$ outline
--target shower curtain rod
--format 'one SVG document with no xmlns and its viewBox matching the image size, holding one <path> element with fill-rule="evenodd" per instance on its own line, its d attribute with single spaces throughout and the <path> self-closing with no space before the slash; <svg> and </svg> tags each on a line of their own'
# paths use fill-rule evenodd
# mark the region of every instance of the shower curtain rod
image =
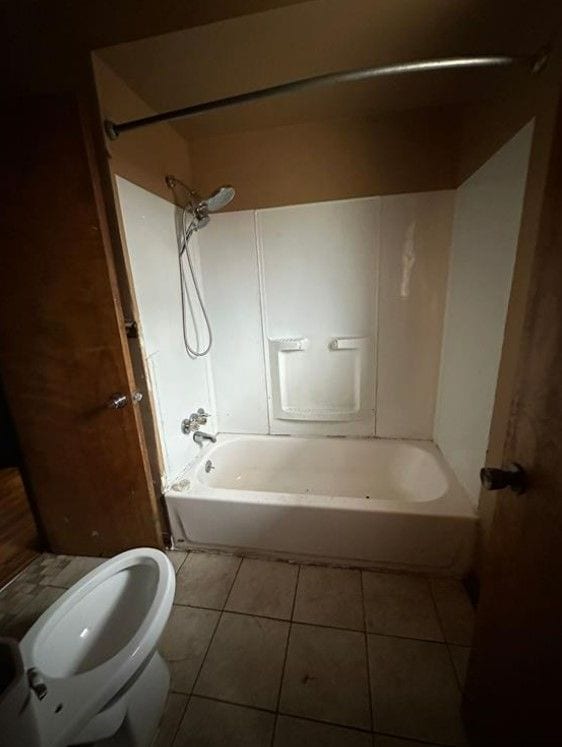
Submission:
<svg viewBox="0 0 562 747">
<path fill-rule="evenodd" d="M 105 119 L 104 126 L 108 139 L 115 140 L 121 133 L 156 124 L 191 117 L 209 111 L 298 91 L 314 87 L 366 80 L 374 78 L 411 73 L 448 69 L 480 68 L 501 68 L 519 65 L 526 67 L 533 73 L 543 70 L 548 58 L 548 50 L 542 50 L 538 54 L 530 56 L 487 56 L 457 57 L 400 63 L 325 74 L 306 78 L 249 92 L 231 96 L 125 122 L 118 123 Z"/>
</svg>

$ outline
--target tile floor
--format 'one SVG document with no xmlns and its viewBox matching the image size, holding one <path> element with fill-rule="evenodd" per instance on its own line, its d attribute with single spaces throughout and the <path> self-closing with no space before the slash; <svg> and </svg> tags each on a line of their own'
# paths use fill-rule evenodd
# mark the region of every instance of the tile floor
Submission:
<svg viewBox="0 0 562 747">
<path fill-rule="evenodd" d="M 472 632 L 473 610 L 460 582 L 448 579 L 429 579 L 408 575 L 300 565 L 215 554 L 169 552 L 177 577 L 176 600 L 159 648 L 171 667 L 171 690 L 154 747 L 409 747 L 454 746 L 466 744 L 459 715 L 459 706 Z M 65 590 L 102 560 L 42 555 L 0 594 L 0 634 L 21 637 L 32 622 Z"/>
</svg>

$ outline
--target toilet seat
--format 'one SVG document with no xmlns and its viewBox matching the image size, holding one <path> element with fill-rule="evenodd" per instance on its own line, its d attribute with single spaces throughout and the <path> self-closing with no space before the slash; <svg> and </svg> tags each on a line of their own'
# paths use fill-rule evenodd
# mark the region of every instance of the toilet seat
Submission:
<svg viewBox="0 0 562 747">
<path fill-rule="evenodd" d="M 76 735 L 125 688 L 140 668 L 147 663 L 153 654 L 170 612 L 175 589 L 175 573 L 169 560 L 162 552 L 149 548 L 138 548 L 121 554 L 97 567 L 59 598 L 35 623 L 21 642 L 20 647 L 26 669 L 35 668 L 47 688 L 46 696 L 34 703 L 42 744 L 52 747 L 69 744 Z"/>
</svg>

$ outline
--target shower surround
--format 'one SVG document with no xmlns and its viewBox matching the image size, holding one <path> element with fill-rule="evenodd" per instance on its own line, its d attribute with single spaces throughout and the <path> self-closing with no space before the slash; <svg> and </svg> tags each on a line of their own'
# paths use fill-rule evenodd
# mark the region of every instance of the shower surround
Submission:
<svg viewBox="0 0 562 747">
<path fill-rule="evenodd" d="M 215 338 L 209 355 L 195 360 L 187 355 L 183 346 L 174 206 L 119 177 L 117 182 L 139 322 L 160 430 L 165 484 L 169 486 L 199 452 L 197 446 L 181 432 L 180 421 L 201 407 L 212 416 L 205 430 L 227 433 L 373 437 L 431 439 L 437 390 L 454 197 L 453 191 L 374 197 L 214 215 L 208 226 L 193 235 L 191 249 Z M 193 309 L 195 326 L 204 337 L 206 330 L 198 308 Z"/>
<path fill-rule="evenodd" d="M 491 414 L 489 402 L 495 388 L 533 124 L 511 139 L 458 190 L 391 195 L 214 215 L 207 228 L 193 236 L 193 257 L 215 337 L 209 356 L 190 359 L 183 348 L 174 206 L 122 179 L 117 180 L 131 274 L 163 457 L 162 483 L 176 544 L 228 548 L 352 564 L 365 564 L 459 574 L 468 570 L 477 519 L 478 487 L 474 482 L 474 454 L 484 461 Z M 211 415 L 205 429 L 218 435 L 218 443 L 198 445 L 181 431 L 181 421 L 201 407 Z M 488 355 L 466 357 L 463 345 L 476 339 L 485 325 Z M 501 283 L 468 283 L 483 272 L 501 274 Z M 479 268 L 471 266 L 472 237 L 478 238 Z M 475 395 L 465 400 L 475 385 L 488 393 L 486 403 Z M 191 323 L 204 330 L 197 309 Z M 454 419 L 461 402 L 465 415 Z"/>
</svg>

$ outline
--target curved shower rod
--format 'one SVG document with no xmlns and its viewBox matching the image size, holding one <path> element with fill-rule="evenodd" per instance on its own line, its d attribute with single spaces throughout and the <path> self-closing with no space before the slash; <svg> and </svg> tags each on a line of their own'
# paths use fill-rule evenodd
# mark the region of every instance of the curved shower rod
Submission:
<svg viewBox="0 0 562 747">
<path fill-rule="evenodd" d="M 488 67 L 501 68 L 522 65 L 534 74 L 540 72 L 545 66 L 548 59 L 548 49 L 543 49 L 538 54 L 526 56 L 487 56 L 457 57 L 400 63 L 338 72 L 319 75 L 198 104 L 126 122 L 117 123 L 106 119 L 103 126 L 109 139 L 114 140 L 123 132 L 159 123 L 191 117 L 208 111 L 316 87 L 341 83 L 353 82 L 394 75 L 447 69 L 482 68 Z"/>
</svg>

